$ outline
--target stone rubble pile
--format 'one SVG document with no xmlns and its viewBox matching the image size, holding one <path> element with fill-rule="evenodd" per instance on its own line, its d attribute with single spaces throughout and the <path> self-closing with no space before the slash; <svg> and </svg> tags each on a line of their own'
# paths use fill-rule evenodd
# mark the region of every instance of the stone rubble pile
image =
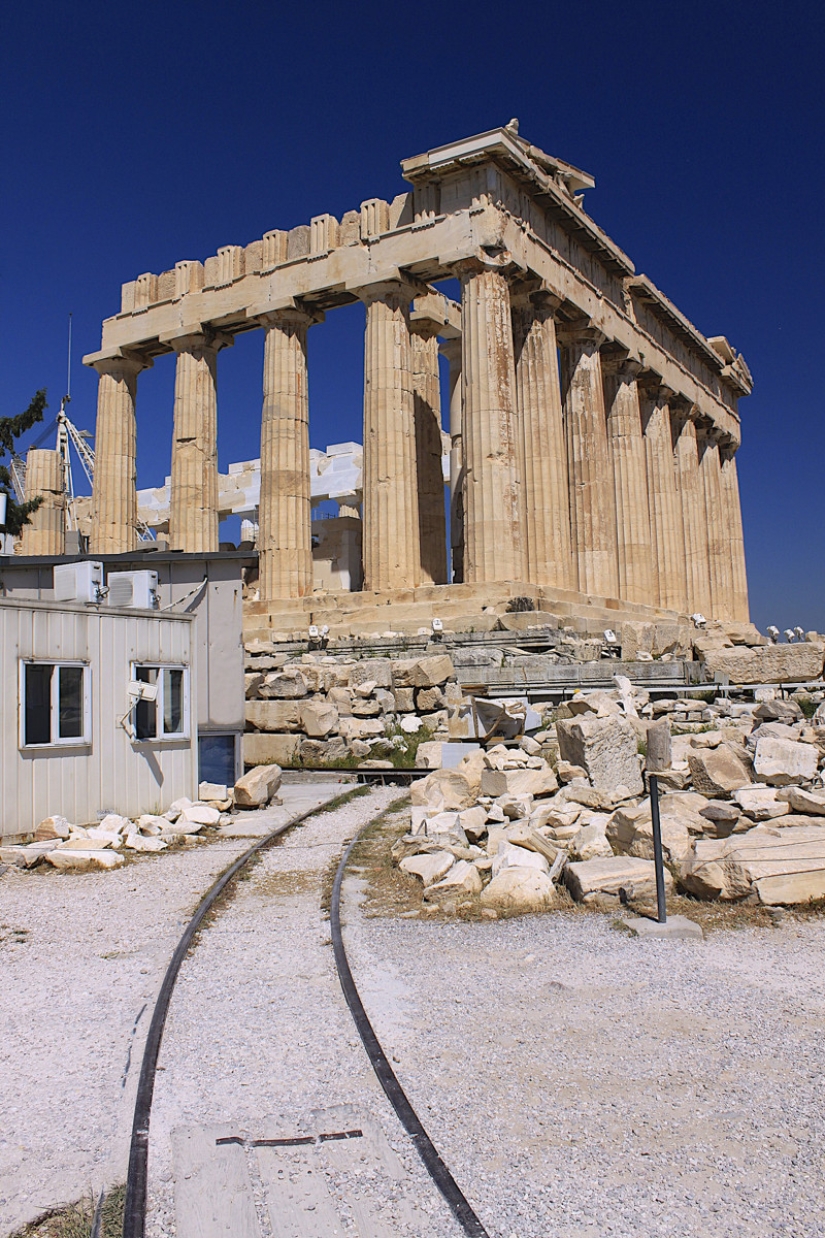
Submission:
<svg viewBox="0 0 825 1238">
<path fill-rule="evenodd" d="M 540 680 L 551 663 L 581 663 L 601 659 L 605 641 L 561 626 L 558 617 L 542 610 L 487 615 L 500 630 L 513 632 L 514 646 L 484 643 L 455 646 L 450 652 L 427 652 L 415 657 L 359 656 L 354 652 L 286 652 L 278 641 L 255 637 L 245 643 L 246 733 L 244 737 L 245 763 L 314 766 L 349 764 L 389 766 L 393 749 L 406 747 L 406 738 L 426 729 L 436 741 L 471 739 L 476 735 L 472 699 L 457 680 L 510 671 L 513 676 Z M 812 682 L 822 678 L 825 638 L 813 631 L 798 643 L 774 645 L 750 623 L 711 623 L 700 629 L 689 623 L 647 623 L 627 621 L 619 625 L 622 658 L 627 661 L 694 659 L 704 664 L 707 679 L 719 673 L 741 684 Z M 546 639 L 546 652 L 518 649 L 520 635 Z M 695 702 L 683 701 L 674 706 L 676 717 L 696 714 Z"/>
<path fill-rule="evenodd" d="M 662 838 L 668 888 L 708 899 L 759 901 L 767 905 L 804 903 L 825 897 L 825 703 L 806 721 L 797 699 L 777 699 L 773 689 L 760 690 L 758 701 L 740 704 L 720 696 L 710 704 L 689 697 L 654 701 L 618 675 L 615 690 L 580 693 L 545 717 L 544 728 L 511 746 L 500 745 L 468 754 L 453 768 L 438 769 L 413 785 L 410 830 L 393 845 L 393 859 L 400 869 L 422 882 L 424 904 L 455 910 L 480 906 L 486 915 L 547 910 L 559 906 L 561 885 L 578 901 L 618 907 L 620 896 L 650 903 L 655 897 L 651 801 L 644 791 L 642 767 L 647 752 L 648 771 L 659 773 Z M 822 695 L 797 694 L 815 705 Z"/>
<path fill-rule="evenodd" d="M 161 815 L 145 814 L 132 820 L 114 813 L 105 814 L 95 825 L 77 825 L 58 815 L 47 817 L 38 824 L 33 843 L 0 847 L 0 862 L 30 869 L 43 861 L 60 870 L 114 869 L 123 866 L 127 852 L 159 853 L 176 843 L 190 844 L 203 841 L 202 830 L 231 822 L 230 809 L 262 807 L 271 800 L 280 786 L 282 772 L 276 765 L 248 771 L 233 788 L 220 784 L 200 783 L 199 799 L 179 798 Z"/>
<path fill-rule="evenodd" d="M 392 749 L 405 747 L 405 738 L 426 729 L 438 738 L 449 739 L 448 709 L 464 700 L 451 658 L 445 654 L 394 660 L 379 657 L 357 660 L 310 653 L 291 659 L 266 640 L 247 643 L 247 665 L 256 667 L 246 672 L 246 733 L 244 737 L 244 757 L 247 764 L 303 764 L 309 766 L 340 763 L 353 758 L 366 768 L 393 766 L 387 758 Z"/>
</svg>

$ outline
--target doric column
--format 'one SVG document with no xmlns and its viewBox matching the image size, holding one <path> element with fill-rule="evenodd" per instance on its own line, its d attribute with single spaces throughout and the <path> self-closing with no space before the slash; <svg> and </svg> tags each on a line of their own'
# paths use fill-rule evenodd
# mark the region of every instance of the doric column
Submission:
<svg viewBox="0 0 825 1238">
<path fill-rule="evenodd" d="M 558 350 L 554 315 L 560 301 L 547 292 L 538 292 L 514 306 L 513 317 L 516 354 L 516 384 L 523 439 L 522 447 L 524 504 L 527 538 L 528 578 L 530 583 L 566 589 L 574 587 L 571 553 L 567 461 L 558 362 Z"/>
<path fill-rule="evenodd" d="M 726 506 L 728 535 L 730 544 L 731 576 L 731 618 L 737 621 L 749 622 L 749 607 L 741 505 L 734 445 L 725 445 L 720 451 L 722 491 Z"/>
<path fill-rule="evenodd" d="M 375 591 L 415 587 L 419 583 L 421 562 L 418 505 L 413 381 L 409 324 L 409 306 L 414 290 L 402 281 L 390 281 L 365 287 L 359 294 L 366 306 L 363 472 L 363 542 L 364 590 Z"/>
<path fill-rule="evenodd" d="M 681 506 L 686 584 L 686 612 L 700 613 L 709 618 L 712 612 L 710 586 L 707 530 L 702 479 L 700 474 L 697 444 L 697 431 L 692 409 L 688 408 L 680 413 L 674 426 L 676 434 L 674 454 L 678 492 Z"/>
<path fill-rule="evenodd" d="M 93 516 L 90 540 L 90 554 L 129 552 L 137 545 L 136 434 L 135 409 L 137 374 L 152 365 L 151 359 L 132 355 L 98 360 L 92 363 L 99 375 L 98 399 L 95 441 L 95 465 L 93 495 Z"/>
<path fill-rule="evenodd" d="M 647 486 L 653 555 L 658 605 L 666 609 L 684 610 L 686 603 L 686 588 L 681 507 L 677 493 L 670 411 L 668 400 L 673 393 L 662 387 L 655 376 L 643 388 L 642 407 L 648 482 Z"/>
<path fill-rule="evenodd" d="M 612 465 L 616 516 L 618 596 L 627 601 L 650 605 L 654 603 L 654 580 L 652 568 L 651 528 L 647 499 L 647 473 L 641 411 L 637 381 L 640 365 L 621 356 L 608 354 L 602 358 L 608 407 L 607 420 L 608 446 Z"/>
<path fill-rule="evenodd" d="M 503 264 L 495 260 L 478 258 L 456 264 L 462 287 L 462 441 L 465 469 L 464 492 L 464 580 L 469 582 L 524 581 L 528 578 L 523 498 L 518 467 L 521 452 L 509 287 Z"/>
<path fill-rule="evenodd" d="M 700 471 L 702 479 L 708 544 L 708 562 L 712 619 L 725 621 L 732 619 L 729 532 L 725 526 L 726 510 L 723 499 L 719 447 L 719 443 L 712 430 L 707 429 L 702 432 L 702 453 L 700 459 Z"/>
<path fill-rule="evenodd" d="M 437 336 L 440 324 L 427 319 L 418 318 L 411 324 L 411 344 L 414 400 L 414 415 L 421 561 L 420 566 L 420 583 L 447 583 L 445 492 L 442 462 L 441 407 Z"/>
<path fill-rule="evenodd" d="M 462 436 L 462 392 L 461 365 L 462 345 L 460 337 L 442 341 L 439 352 L 447 358 L 449 365 L 449 431 L 451 444 L 450 453 L 450 527 L 451 579 L 455 584 L 464 581 L 464 470 Z"/>
<path fill-rule="evenodd" d="M 310 325 L 322 317 L 299 306 L 272 311 L 258 317 L 265 330 L 261 443 L 261 481 L 258 542 L 260 594 L 263 601 L 302 597 L 313 590 L 313 574 L 311 535 L 311 512 L 307 354 L 307 332 Z"/>
<path fill-rule="evenodd" d="M 39 507 L 29 515 L 29 523 L 23 527 L 20 551 L 21 555 L 62 555 L 65 551 L 65 518 L 67 497 L 64 492 L 64 477 L 61 456 L 57 450 L 30 448 L 26 456 L 25 500 L 29 502 L 37 498 L 41 500 Z"/>
<path fill-rule="evenodd" d="M 174 421 L 171 468 L 169 532 L 170 549 L 192 553 L 217 552 L 219 545 L 217 430 L 217 352 L 223 347 L 232 343 L 232 338 L 207 331 L 187 334 L 167 339 L 177 355 L 174 406 Z"/>
<path fill-rule="evenodd" d="M 566 326 L 559 333 L 562 350 L 571 524 L 572 555 L 576 568 L 577 589 L 583 593 L 615 598 L 618 594 L 615 512 L 612 473 L 608 450 L 600 351 L 604 336 L 595 329 L 585 326 Z"/>
</svg>

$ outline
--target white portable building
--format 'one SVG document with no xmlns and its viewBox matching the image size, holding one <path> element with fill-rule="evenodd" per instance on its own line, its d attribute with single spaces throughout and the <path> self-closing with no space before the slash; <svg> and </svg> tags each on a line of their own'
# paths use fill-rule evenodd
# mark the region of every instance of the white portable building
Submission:
<svg viewBox="0 0 825 1238">
<path fill-rule="evenodd" d="M 156 614 L 62 602 L 38 601 L 0 597 L 0 836 L 5 841 L 30 836 L 42 818 L 58 813 L 76 824 L 94 823 L 108 810 L 132 817 L 145 813 L 160 813 L 180 796 L 196 797 L 198 780 L 195 617 L 188 614 Z"/>
</svg>

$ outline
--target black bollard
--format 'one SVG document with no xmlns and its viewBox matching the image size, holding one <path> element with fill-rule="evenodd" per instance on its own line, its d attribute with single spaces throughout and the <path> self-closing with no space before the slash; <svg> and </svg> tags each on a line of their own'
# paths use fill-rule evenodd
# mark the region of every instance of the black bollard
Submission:
<svg viewBox="0 0 825 1238">
<path fill-rule="evenodd" d="M 659 803 L 658 776 L 650 773 L 648 777 L 650 793 L 656 881 L 658 922 L 664 924 L 667 918 L 664 872 Z"/>
</svg>

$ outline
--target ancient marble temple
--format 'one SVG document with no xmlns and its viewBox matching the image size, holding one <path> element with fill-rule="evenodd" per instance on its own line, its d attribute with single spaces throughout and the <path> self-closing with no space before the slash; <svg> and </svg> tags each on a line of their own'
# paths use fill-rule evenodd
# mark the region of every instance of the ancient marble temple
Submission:
<svg viewBox="0 0 825 1238">
<path fill-rule="evenodd" d="M 130 551 L 137 541 L 136 446 L 140 373 L 165 354 L 175 356 L 169 535 L 171 547 L 197 553 L 218 550 L 217 435 L 219 355 L 241 331 L 262 330 L 265 336 L 261 422 L 261 489 L 258 542 L 261 600 L 274 605 L 312 593 L 307 337 L 338 307 L 360 300 L 365 314 L 362 518 L 364 590 L 380 595 L 459 583 L 552 591 L 728 620 L 747 619 L 748 603 L 736 460 L 740 437 L 738 399 L 752 390 L 748 367 L 723 336 L 705 338 L 590 218 L 582 202 L 593 178 L 527 143 L 515 123 L 404 160 L 400 168 L 411 189 L 392 200 L 368 199 L 339 219 L 324 213 L 289 231 L 273 230 L 245 246 L 227 245 L 203 262 L 188 258 L 160 275 L 146 273 L 123 286 L 120 312 L 104 321 L 101 350 L 85 359 L 99 374 L 92 553 Z M 450 359 L 443 419 L 438 352 Z M 460 281 L 460 306 L 437 290 L 444 280 Z M 442 456 L 449 451 L 449 544 Z"/>
</svg>

